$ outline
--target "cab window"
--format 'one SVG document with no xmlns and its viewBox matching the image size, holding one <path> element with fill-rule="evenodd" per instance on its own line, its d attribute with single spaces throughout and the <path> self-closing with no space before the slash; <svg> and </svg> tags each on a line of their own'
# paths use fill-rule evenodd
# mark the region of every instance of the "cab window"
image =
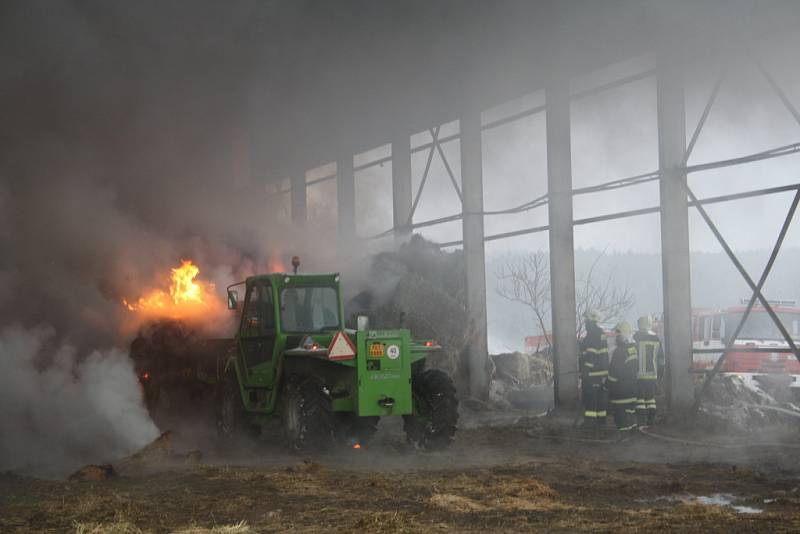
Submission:
<svg viewBox="0 0 800 534">
<path fill-rule="evenodd" d="M 273 331 L 275 327 L 274 320 L 274 309 L 271 290 L 269 285 L 262 283 L 257 283 L 252 286 L 248 295 L 244 310 L 242 322 L 242 335 L 246 337 L 255 337 L 264 336 Z"/>
<path fill-rule="evenodd" d="M 338 294 L 336 288 L 327 286 L 316 286 L 314 287 L 287 287 L 282 290 L 280 296 L 282 330 L 286 332 L 321 332 L 327 330 L 338 329 L 340 325 Z"/>
</svg>

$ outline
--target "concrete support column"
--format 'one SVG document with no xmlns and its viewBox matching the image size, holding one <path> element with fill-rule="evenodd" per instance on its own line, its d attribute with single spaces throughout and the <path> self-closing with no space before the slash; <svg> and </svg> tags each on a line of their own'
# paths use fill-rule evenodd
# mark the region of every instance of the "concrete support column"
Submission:
<svg viewBox="0 0 800 534">
<path fill-rule="evenodd" d="M 546 86 L 546 131 L 549 207 L 549 229 L 551 300 L 552 346 L 554 362 L 554 387 L 555 403 L 558 408 L 571 409 L 576 408 L 578 403 L 578 355 L 576 314 L 571 160 L 570 104 L 568 79 L 560 78 Z"/>
<path fill-rule="evenodd" d="M 487 372 L 488 356 L 484 235 L 483 208 L 481 113 L 478 107 L 461 117 L 460 121 L 461 149 L 461 173 L 463 192 L 463 216 L 462 223 L 467 291 L 467 303 L 471 322 L 474 329 L 474 335 L 469 347 L 468 358 L 471 396 L 482 399 L 488 396 L 489 377 Z"/>
<path fill-rule="evenodd" d="M 660 182 L 662 268 L 663 288 L 664 332 L 668 379 L 668 399 L 670 411 L 677 412 L 690 408 L 693 402 L 693 389 L 691 373 L 692 356 L 690 267 L 687 194 L 682 184 L 686 182 L 686 174 L 682 169 L 686 148 L 684 91 L 682 67 L 678 61 L 668 56 L 658 58 L 657 75 L 657 100 Z"/>
<path fill-rule="evenodd" d="M 392 142 L 392 180 L 393 202 L 393 226 L 395 230 L 395 237 L 404 238 L 412 231 L 408 226 L 413 200 L 411 169 L 410 135 L 397 135 Z"/>
<path fill-rule="evenodd" d="M 353 155 L 349 153 L 344 153 L 337 161 L 337 215 L 338 233 L 340 241 L 345 242 L 349 242 L 353 240 L 355 236 L 355 189 Z"/>
<path fill-rule="evenodd" d="M 307 219 L 307 196 L 305 171 L 295 170 L 290 178 L 290 195 L 291 215 L 293 223 L 300 226 L 304 225 Z"/>
</svg>

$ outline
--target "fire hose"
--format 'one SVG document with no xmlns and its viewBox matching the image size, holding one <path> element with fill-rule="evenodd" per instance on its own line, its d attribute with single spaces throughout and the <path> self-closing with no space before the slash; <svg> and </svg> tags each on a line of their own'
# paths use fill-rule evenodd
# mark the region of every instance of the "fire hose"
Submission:
<svg viewBox="0 0 800 534">
<path fill-rule="evenodd" d="M 787 444 L 767 442 L 758 442 L 742 444 L 729 444 L 705 441 L 687 440 L 663 435 L 652 432 L 645 428 L 639 427 L 638 429 L 640 433 L 646 436 L 663 441 L 684 445 L 709 447 L 725 449 L 734 449 L 766 447 L 771 448 L 782 448 L 787 449 L 800 450 L 800 445 Z"/>
</svg>

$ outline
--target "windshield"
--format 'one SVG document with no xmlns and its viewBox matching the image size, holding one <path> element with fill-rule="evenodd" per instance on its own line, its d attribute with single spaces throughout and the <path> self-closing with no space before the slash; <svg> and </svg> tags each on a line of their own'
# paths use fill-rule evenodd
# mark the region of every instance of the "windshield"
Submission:
<svg viewBox="0 0 800 534">
<path fill-rule="evenodd" d="M 325 286 L 313 287 L 289 287 L 282 290 L 280 296 L 281 310 L 280 314 L 282 330 L 289 333 L 301 333 L 319 332 L 332 329 L 338 329 L 340 325 L 338 295 L 335 287 Z"/>
<path fill-rule="evenodd" d="M 755 311 L 750 314 L 737 339 L 770 340 L 777 340 L 784 341 L 780 331 L 768 314 L 764 311 Z M 783 325 L 789 333 L 795 339 L 800 339 L 800 314 L 783 312 L 778 312 L 777 314 Z M 742 317 L 743 313 L 734 313 L 725 315 L 726 331 L 728 335 L 732 334 Z"/>
</svg>

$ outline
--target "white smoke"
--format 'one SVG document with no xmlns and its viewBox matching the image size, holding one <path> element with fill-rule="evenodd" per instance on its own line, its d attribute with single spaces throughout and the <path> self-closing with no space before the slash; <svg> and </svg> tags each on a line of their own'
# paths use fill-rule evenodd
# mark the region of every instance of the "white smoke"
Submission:
<svg viewBox="0 0 800 534">
<path fill-rule="evenodd" d="M 55 330 L 51 327 L 23 328 L 17 324 L 0 329 L 0 405 L 2 409 L 0 420 L 0 471 L 13 470 L 57 474 L 67 472 L 88 462 L 109 461 L 131 453 L 156 437 L 159 431 L 150 420 L 142 403 L 138 382 L 127 354 L 117 349 L 93 351 L 82 358 L 74 347 L 54 344 Z"/>
</svg>

